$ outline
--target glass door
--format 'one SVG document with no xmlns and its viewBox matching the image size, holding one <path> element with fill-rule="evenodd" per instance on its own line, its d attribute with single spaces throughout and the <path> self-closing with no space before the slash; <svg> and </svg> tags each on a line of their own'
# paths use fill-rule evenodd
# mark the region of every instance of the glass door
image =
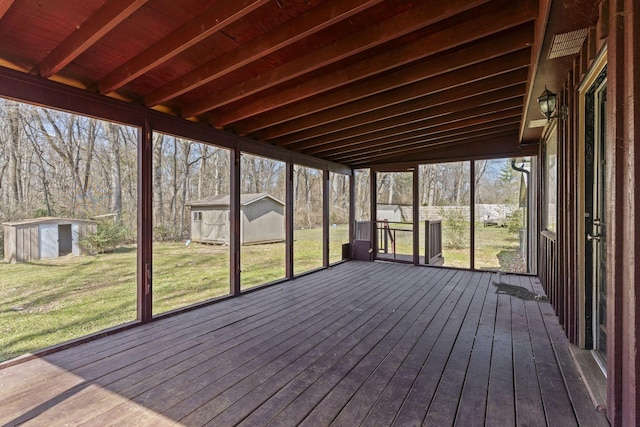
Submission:
<svg viewBox="0 0 640 427">
<path fill-rule="evenodd" d="M 413 200 L 413 171 L 405 171 L 401 172 L 376 172 L 376 248 L 375 253 L 377 259 L 405 262 L 413 262 L 414 247 Z"/>
<path fill-rule="evenodd" d="M 594 99 L 594 133 L 593 162 L 593 202 L 589 216 L 592 220 L 590 230 L 587 227 L 587 245 L 591 245 L 592 249 L 593 287 L 593 347 L 597 354 L 602 360 L 606 362 L 606 341 L 607 337 L 606 316 L 606 226 L 605 193 L 605 168 L 606 164 L 605 147 L 606 88 L 606 81 L 604 81 L 595 88 Z"/>
<path fill-rule="evenodd" d="M 585 225 L 584 232 L 585 276 L 584 304 L 585 322 L 585 347 L 593 349 L 593 353 L 604 372 L 606 363 L 607 330 L 606 317 L 607 313 L 606 252 L 606 205 L 605 182 L 606 155 L 605 150 L 606 96 L 606 67 L 598 76 L 585 94 L 585 106 L 584 193 Z"/>
</svg>

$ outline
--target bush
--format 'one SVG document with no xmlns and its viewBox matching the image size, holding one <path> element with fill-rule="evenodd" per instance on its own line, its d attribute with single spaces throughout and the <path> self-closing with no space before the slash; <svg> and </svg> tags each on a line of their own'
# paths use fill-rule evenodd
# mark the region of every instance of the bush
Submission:
<svg viewBox="0 0 640 427">
<path fill-rule="evenodd" d="M 84 245 L 92 252 L 102 253 L 114 250 L 120 245 L 126 242 L 129 238 L 130 230 L 125 225 L 107 220 L 98 222 L 96 232 L 83 237 L 80 243 Z"/>
<path fill-rule="evenodd" d="M 512 214 L 508 215 L 505 222 L 508 229 L 509 233 L 513 234 L 518 235 L 519 231 L 523 226 L 522 211 L 520 210 L 515 210 Z"/>
<path fill-rule="evenodd" d="M 468 214 L 464 209 L 457 207 L 453 209 L 441 209 L 441 215 L 443 219 L 443 243 L 446 248 L 451 249 L 461 249 L 465 247 L 465 243 L 467 243 L 467 235 L 469 228 Z"/>
<path fill-rule="evenodd" d="M 157 241 L 161 242 L 168 241 L 172 240 L 172 234 L 170 230 L 164 225 L 158 225 L 153 227 L 153 232 L 154 240 Z"/>
</svg>

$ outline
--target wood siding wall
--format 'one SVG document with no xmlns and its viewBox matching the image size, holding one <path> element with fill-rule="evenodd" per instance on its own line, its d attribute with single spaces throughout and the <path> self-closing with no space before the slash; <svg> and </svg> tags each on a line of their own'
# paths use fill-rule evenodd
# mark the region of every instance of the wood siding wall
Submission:
<svg viewBox="0 0 640 427">
<path fill-rule="evenodd" d="M 588 37 L 567 75 L 560 105 L 567 105 L 570 113 L 568 119 L 560 124 L 558 132 L 558 231 L 556 236 L 544 232 L 540 235 L 539 262 L 539 275 L 550 298 L 558 318 L 571 342 L 580 344 L 582 335 L 580 318 L 583 314 L 581 304 L 586 304 L 580 293 L 584 284 L 584 252 L 582 247 L 585 243 L 580 197 L 584 189 L 581 172 L 580 127 L 585 125 L 580 120 L 579 86 L 594 63 L 597 55 L 606 43 L 607 87 L 606 147 L 607 271 L 607 417 L 613 426 L 640 425 L 640 398 L 638 394 L 640 361 L 637 355 L 640 342 L 640 293 L 637 286 L 640 281 L 640 264 L 635 262 L 635 255 L 640 253 L 640 217 L 640 193 L 637 189 L 640 181 L 640 127 L 634 125 L 640 122 L 640 81 L 637 76 L 640 65 L 640 20 L 634 14 L 640 12 L 640 3 L 629 0 L 605 0 L 600 3 L 600 18 L 596 26 L 590 29 Z"/>
<path fill-rule="evenodd" d="M 276 241 L 283 241 L 285 238 L 284 224 L 285 220 L 284 206 L 269 198 L 264 198 L 253 203 L 243 206 L 241 210 L 242 214 L 241 243 L 245 244 Z"/>
<path fill-rule="evenodd" d="M 631 0 L 608 0 L 609 31 L 608 42 L 607 127 L 606 170 L 607 215 L 609 220 L 607 246 L 607 320 L 608 338 L 607 343 L 608 361 L 608 416 L 614 426 L 640 425 L 640 397 L 638 393 L 640 365 L 638 350 L 640 342 L 640 293 L 637 288 L 640 281 L 640 265 L 634 259 L 640 252 L 640 217 L 640 193 L 637 188 L 640 183 L 640 126 L 636 126 L 640 121 L 640 80 L 637 73 L 640 68 L 640 18 L 635 14 L 640 13 L 640 2 Z"/>
</svg>

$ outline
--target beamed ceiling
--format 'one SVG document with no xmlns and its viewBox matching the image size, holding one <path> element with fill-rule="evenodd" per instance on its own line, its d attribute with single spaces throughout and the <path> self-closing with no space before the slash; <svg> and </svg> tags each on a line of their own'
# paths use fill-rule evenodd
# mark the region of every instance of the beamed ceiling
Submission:
<svg viewBox="0 0 640 427">
<path fill-rule="evenodd" d="M 504 153 L 515 155 L 526 152 L 521 147 L 540 138 L 541 128 L 529 129 L 528 121 L 543 118 L 535 106 L 535 99 L 546 83 L 558 86 L 571 62 L 564 59 L 545 60 L 551 33 L 591 26 L 595 1 L 479 0 L 416 1 L 402 0 L 45 0 L 0 0 L 0 65 L 145 106 L 269 144 L 354 167 L 448 157 L 458 152 L 471 157 Z"/>
</svg>

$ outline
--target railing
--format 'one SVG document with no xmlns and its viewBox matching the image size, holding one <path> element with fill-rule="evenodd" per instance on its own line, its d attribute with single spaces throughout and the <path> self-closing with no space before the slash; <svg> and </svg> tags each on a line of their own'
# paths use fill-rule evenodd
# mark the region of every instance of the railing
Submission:
<svg viewBox="0 0 640 427">
<path fill-rule="evenodd" d="M 545 292 L 549 298 L 550 302 L 554 307 L 557 313 L 561 303 L 559 290 L 557 284 L 557 273 L 556 269 L 557 261 L 557 253 L 556 234 L 548 231 L 543 231 L 541 234 L 541 261 L 544 263 L 539 272 L 539 276 Z"/>
<path fill-rule="evenodd" d="M 413 227 L 409 224 L 405 223 L 384 220 L 380 221 L 376 221 L 376 224 L 378 236 L 378 254 L 391 254 L 394 260 L 398 259 L 397 246 L 399 236 L 409 236 L 407 240 L 412 242 Z"/>
<path fill-rule="evenodd" d="M 407 242 L 406 247 L 413 248 L 413 229 L 412 224 L 382 220 L 376 221 L 377 243 L 376 253 L 384 258 L 397 260 L 401 257 L 404 262 L 413 258 L 413 254 L 398 254 L 398 249 L 403 247 L 403 242 Z M 424 263 L 432 265 L 442 265 L 444 261 L 442 254 L 442 227 L 441 220 L 426 220 L 425 225 L 425 248 Z M 353 259 L 372 260 L 370 255 L 372 251 L 370 238 L 371 230 L 369 221 L 355 221 L 355 233 L 352 251 Z"/>
<path fill-rule="evenodd" d="M 442 256 L 442 231 L 441 220 L 425 220 L 425 264 L 442 264 L 444 260 Z"/>
</svg>

